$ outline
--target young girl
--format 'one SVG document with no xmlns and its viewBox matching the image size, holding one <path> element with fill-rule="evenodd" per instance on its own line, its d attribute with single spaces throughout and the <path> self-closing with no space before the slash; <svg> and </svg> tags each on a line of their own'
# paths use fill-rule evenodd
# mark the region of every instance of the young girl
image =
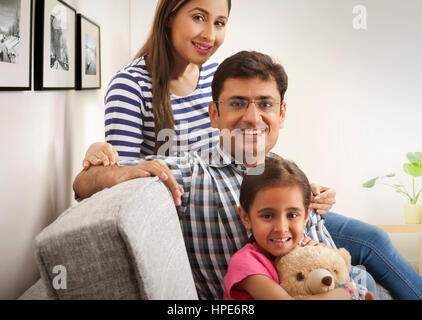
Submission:
<svg viewBox="0 0 422 320">
<path fill-rule="evenodd" d="M 246 175 L 242 183 L 240 194 L 240 205 L 238 209 L 239 215 L 246 229 L 252 232 L 252 236 L 247 244 L 232 256 L 229 263 L 227 273 L 224 278 L 224 299 L 246 300 L 251 299 L 293 299 L 280 285 L 274 261 L 276 257 L 285 255 L 299 245 L 323 245 L 304 236 L 305 227 L 311 212 L 311 189 L 305 174 L 292 162 L 278 159 L 266 158 L 264 174 L 260 175 Z M 350 294 L 350 285 L 346 288 L 337 288 L 330 292 L 312 296 L 311 299 L 350 299 L 357 296 L 357 292 Z"/>
</svg>

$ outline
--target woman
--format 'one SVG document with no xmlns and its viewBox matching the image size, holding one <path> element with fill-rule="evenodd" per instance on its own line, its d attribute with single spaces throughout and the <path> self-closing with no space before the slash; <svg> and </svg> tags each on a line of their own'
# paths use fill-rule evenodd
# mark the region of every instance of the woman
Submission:
<svg viewBox="0 0 422 320">
<path fill-rule="evenodd" d="M 117 73 L 110 83 L 106 97 L 105 126 L 106 141 L 116 148 L 120 159 L 133 159 L 152 154 L 164 154 L 209 148 L 218 141 L 218 131 L 211 128 L 208 113 L 208 105 L 211 100 L 211 83 L 217 64 L 208 60 L 224 42 L 225 30 L 231 7 L 231 0 L 161 0 L 158 5 L 151 32 L 149 37 L 132 62 Z M 88 161 L 84 161 L 84 168 L 89 167 L 89 162 L 108 164 L 107 154 L 113 164 L 117 163 L 117 155 L 108 144 L 95 144 L 87 151 Z"/>
<path fill-rule="evenodd" d="M 95 143 L 88 149 L 83 165 L 86 170 L 91 164 L 115 165 L 119 159 L 132 159 L 155 153 L 163 154 L 211 147 L 217 141 L 218 133 L 211 129 L 207 108 L 211 98 L 211 82 L 217 65 L 208 61 L 225 39 L 225 28 L 231 8 L 231 0 L 161 0 L 158 5 L 151 34 L 133 62 L 121 70 L 110 83 L 106 99 L 106 143 Z M 364 265 L 369 273 L 398 299 L 422 299 L 422 279 L 393 246 L 388 236 L 378 228 L 356 220 L 328 212 L 326 216 L 326 226 L 337 246 L 347 248 L 352 254 L 354 265 Z M 335 190 L 313 185 L 312 192 L 321 199 L 314 198 L 312 206 L 320 214 L 325 214 L 334 204 Z M 156 141 L 155 136 L 160 137 L 159 132 L 164 133 L 164 138 L 169 136 L 169 131 L 164 129 L 174 129 L 175 134 L 171 141 Z M 168 145 L 173 140 L 173 146 Z"/>
</svg>

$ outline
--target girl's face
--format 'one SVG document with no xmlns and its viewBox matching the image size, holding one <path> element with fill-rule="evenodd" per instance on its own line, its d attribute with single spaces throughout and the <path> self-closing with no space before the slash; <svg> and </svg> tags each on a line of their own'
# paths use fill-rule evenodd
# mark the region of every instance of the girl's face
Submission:
<svg viewBox="0 0 422 320">
<path fill-rule="evenodd" d="M 170 21 L 169 27 L 171 28 L 171 39 L 175 56 L 176 58 L 185 60 L 187 62 L 200 65 L 213 55 L 223 42 L 225 37 L 225 27 L 228 20 L 229 11 L 227 0 L 193 0 L 185 4 Z"/>
<path fill-rule="evenodd" d="M 271 259 L 273 259 L 278 256 L 282 256 L 288 253 L 297 246 L 303 237 L 304 231 L 309 215 L 311 209 L 305 210 L 303 202 L 303 196 L 301 188 L 296 185 L 291 186 L 278 186 L 270 187 L 260 190 L 256 195 L 248 214 L 244 211 L 242 207 L 239 207 L 239 214 L 245 227 L 252 232 L 256 241 L 259 251 Z"/>
</svg>

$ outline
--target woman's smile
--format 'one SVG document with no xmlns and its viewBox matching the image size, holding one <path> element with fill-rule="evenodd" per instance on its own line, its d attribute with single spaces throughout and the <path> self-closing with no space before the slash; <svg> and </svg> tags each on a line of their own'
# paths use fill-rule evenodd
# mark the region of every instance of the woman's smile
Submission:
<svg viewBox="0 0 422 320">
<path fill-rule="evenodd" d="M 211 50 L 213 47 L 212 45 L 208 45 L 203 43 L 192 41 L 192 43 L 197 52 L 203 55 L 207 55 Z"/>
</svg>

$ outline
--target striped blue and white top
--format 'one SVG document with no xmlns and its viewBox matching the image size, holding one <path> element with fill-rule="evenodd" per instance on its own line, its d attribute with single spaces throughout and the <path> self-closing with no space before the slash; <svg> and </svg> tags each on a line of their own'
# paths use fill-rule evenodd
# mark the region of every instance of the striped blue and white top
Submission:
<svg viewBox="0 0 422 320">
<path fill-rule="evenodd" d="M 154 126 L 154 118 L 152 106 L 151 77 L 146 68 L 145 59 L 142 57 L 133 61 L 118 72 L 110 82 L 105 99 L 105 136 L 106 142 L 111 143 L 119 154 L 119 160 L 127 160 L 138 159 L 153 154 L 156 140 Z M 211 87 L 212 80 L 218 64 L 208 61 L 201 66 L 200 77 L 197 87 L 190 95 L 181 98 L 170 93 L 175 122 L 175 127 L 172 146 L 170 150 L 171 154 L 177 154 L 189 151 L 202 151 L 210 148 L 218 142 L 218 130 L 211 127 L 208 111 L 208 104 L 212 100 Z"/>
</svg>

